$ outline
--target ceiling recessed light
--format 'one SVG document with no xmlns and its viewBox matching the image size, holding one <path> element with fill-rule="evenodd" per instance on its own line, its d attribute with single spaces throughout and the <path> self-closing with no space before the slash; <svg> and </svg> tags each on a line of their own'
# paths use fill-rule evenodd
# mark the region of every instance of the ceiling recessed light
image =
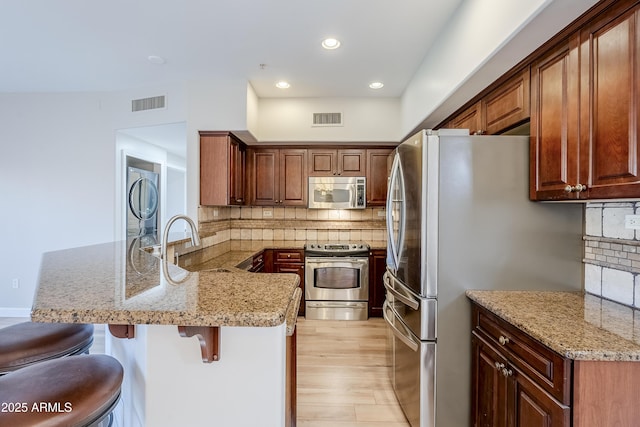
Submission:
<svg viewBox="0 0 640 427">
<path fill-rule="evenodd" d="M 160 65 L 164 64 L 167 61 L 162 57 L 154 55 L 152 55 L 147 57 L 147 59 L 152 63 Z"/>
<path fill-rule="evenodd" d="M 327 38 L 322 41 L 322 47 L 329 50 L 337 49 L 340 45 L 340 41 L 334 38 Z"/>
<path fill-rule="evenodd" d="M 280 82 L 276 83 L 276 87 L 277 87 L 281 89 L 286 89 L 290 87 L 290 84 L 288 82 L 284 81 L 278 81 Z"/>
<path fill-rule="evenodd" d="M 385 85 L 381 82 L 373 82 L 369 84 L 369 87 L 372 89 L 380 89 Z"/>
</svg>

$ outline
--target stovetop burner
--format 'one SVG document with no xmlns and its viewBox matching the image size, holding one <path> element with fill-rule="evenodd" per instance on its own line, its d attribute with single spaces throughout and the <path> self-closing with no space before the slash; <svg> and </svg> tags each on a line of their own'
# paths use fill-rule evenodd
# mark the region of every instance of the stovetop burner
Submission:
<svg viewBox="0 0 640 427">
<path fill-rule="evenodd" d="M 308 256 L 329 256 L 352 255 L 361 255 L 368 254 L 370 247 L 366 242 L 351 242 L 347 243 L 333 242 L 309 242 L 304 245 L 305 255 Z"/>
</svg>

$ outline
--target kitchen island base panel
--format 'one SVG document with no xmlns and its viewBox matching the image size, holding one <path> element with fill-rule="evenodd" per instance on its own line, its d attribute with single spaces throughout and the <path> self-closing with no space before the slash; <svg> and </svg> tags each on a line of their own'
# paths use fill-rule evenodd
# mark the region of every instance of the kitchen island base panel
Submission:
<svg viewBox="0 0 640 427">
<path fill-rule="evenodd" d="M 180 336 L 173 325 L 136 325 L 136 338 L 124 340 L 107 334 L 106 351 L 120 361 L 125 371 L 121 401 L 114 412 L 118 425 L 167 427 L 178 425 L 249 425 L 282 426 L 285 422 L 286 336 L 286 324 L 273 327 L 220 327 L 221 352 L 216 363 L 202 363 L 199 350 L 200 344 L 197 337 L 185 338 Z"/>
</svg>

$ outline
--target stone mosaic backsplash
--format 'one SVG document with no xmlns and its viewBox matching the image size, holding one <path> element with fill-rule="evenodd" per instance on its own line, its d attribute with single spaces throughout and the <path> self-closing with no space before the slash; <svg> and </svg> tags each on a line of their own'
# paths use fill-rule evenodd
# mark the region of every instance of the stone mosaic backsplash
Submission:
<svg viewBox="0 0 640 427">
<path fill-rule="evenodd" d="M 600 296 L 629 306 L 640 307 L 640 230 L 629 229 L 625 228 L 625 215 L 640 214 L 640 202 L 610 202 L 608 203 L 586 203 L 585 210 L 584 260 L 585 270 L 584 286 L 586 292 Z"/>
<path fill-rule="evenodd" d="M 201 206 L 198 215 L 200 234 L 204 241 L 205 247 L 231 240 L 340 241 L 384 241 L 387 237 L 385 222 L 385 210 L 381 208 L 368 208 L 360 210 L 323 210 L 294 207 L 211 207 Z"/>
</svg>

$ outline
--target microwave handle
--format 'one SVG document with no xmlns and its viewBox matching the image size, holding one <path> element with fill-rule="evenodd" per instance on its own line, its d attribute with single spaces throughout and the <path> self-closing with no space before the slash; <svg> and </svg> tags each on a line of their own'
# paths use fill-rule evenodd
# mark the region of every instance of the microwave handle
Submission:
<svg viewBox="0 0 640 427">
<path fill-rule="evenodd" d="M 350 187 L 350 192 L 349 190 L 350 196 L 350 198 L 349 205 L 352 209 L 353 208 L 357 207 L 357 184 L 352 184 Z"/>
</svg>

